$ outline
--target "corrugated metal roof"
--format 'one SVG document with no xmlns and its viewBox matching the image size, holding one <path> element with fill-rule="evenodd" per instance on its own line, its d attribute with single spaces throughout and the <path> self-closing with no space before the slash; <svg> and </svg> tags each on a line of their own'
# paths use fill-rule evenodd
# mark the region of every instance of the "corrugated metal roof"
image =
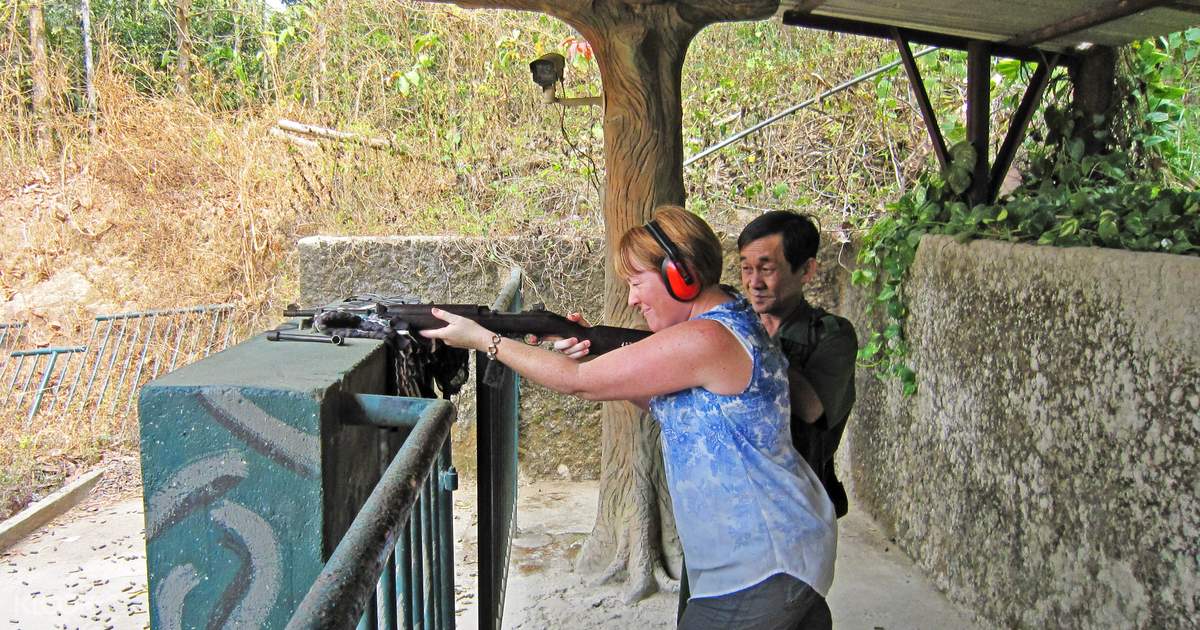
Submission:
<svg viewBox="0 0 1200 630">
<path fill-rule="evenodd" d="M 785 20 L 810 16 L 905 28 L 930 33 L 1005 44 L 1022 48 L 1036 48 L 1049 51 L 1068 51 L 1082 45 L 1119 46 L 1133 41 L 1172 33 L 1200 24 L 1200 0 L 1177 0 L 1168 2 L 1144 0 L 1053 0 L 1043 1 L 1021 0 L 912 0 L 877 2 L 861 0 L 782 0 L 780 8 Z"/>
</svg>

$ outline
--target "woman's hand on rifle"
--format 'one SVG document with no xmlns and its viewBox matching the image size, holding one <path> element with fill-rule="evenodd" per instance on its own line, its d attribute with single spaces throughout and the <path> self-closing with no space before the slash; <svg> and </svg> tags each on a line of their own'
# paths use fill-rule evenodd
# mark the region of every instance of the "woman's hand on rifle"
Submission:
<svg viewBox="0 0 1200 630">
<path fill-rule="evenodd" d="M 431 311 L 432 315 L 438 319 L 447 322 L 447 326 L 441 328 L 420 330 L 419 334 L 427 338 L 440 339 L 449 346 L 487 352 L 494 336 L 492 332 L 486 329 L 473 320 L 433 307 Z"/>
<path fill-rule="evenodd" d="M 540 338 L 535 335 L 527 335 L 526 342 L 532 344 L 537 344 L 543 341 L 553 341 L 552 348 L 570 358 L 580 360 L 589 355 L 591 342 L 587 340 L 581 341 L 574 337 L 566 338 L 561 338 L 553 336 L 545 336 Z M 587 327 L 591 326 L 578 311 L 566 315 L 567 319 Z"/>
</svg>

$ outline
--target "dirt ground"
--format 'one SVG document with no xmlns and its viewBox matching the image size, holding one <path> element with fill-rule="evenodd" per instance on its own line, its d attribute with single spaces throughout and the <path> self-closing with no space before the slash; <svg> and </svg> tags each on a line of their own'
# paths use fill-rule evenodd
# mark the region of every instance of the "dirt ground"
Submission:
<svg viewBox="0 0 1200 630">
<path fill-rule="evenodd" d="M 541 481 L 520 487 L 516 537 L 514 536 L 503 627 L 518 630 L 537 630 L 549 628 L 667 630 L 675 627 L 678 592 L 662 592 L 635 604 L 624 604 L 621 595 L 623 584 L 593 586 L 589 577 L 573 573 L 570 566 L 594 522 L 598 489 L 596 482 Z M 839 522 L 839 545 L 835 581 L 828 599 L 834 618 L 834 628 L 877 630 L 968 630 L 987 627 L 973 620 L 970 613 L 952 604 L 913 563 L 888 540 L 873 521 L 852 506 L 850 514 Z M 459 615 L 459 628 L 477 628 L 476 623 Z"/>
<path fill-rule="evenodd" d="M 137 486 L 129 481 L 132 462 L 122 462 L 126 472 L 100 484 L 89 499 L 0 555 L 0 623 L 14 629 L 79 628 L 130 630 L 148 627 L 142 500 Z M 622 584 L 594 586 L 590 577 L 572 572 L 572 562 L 595 521 L 597 482 L 541 481 L 520 486 L 516 533 L 512 545 L 503 627 L 515 630 L 629 628 L 641 630 L 674 628 L 676 592 L 661 592 L 633 605 L 621 600 Z M 938 592 L 929 580 L 863 515 L 851 508 L 851 515 L 839 522 L 839 553 L 835 583 L 829 597 L 836 628 L 879 630 L 983 628 Z M 457 628 L 479 629 L 475 592 L 478 565 L 474 486 L 465 482 L 455 495 L 456 589 Z"/>
</svg>

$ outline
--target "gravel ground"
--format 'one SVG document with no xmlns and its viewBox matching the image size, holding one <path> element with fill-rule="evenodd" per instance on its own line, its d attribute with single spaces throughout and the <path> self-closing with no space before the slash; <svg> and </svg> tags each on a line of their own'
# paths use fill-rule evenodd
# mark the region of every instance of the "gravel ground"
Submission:
<svg viewBox="0 0 1200 630">
<path fill-rule="evenodd" d="M 142 532 L 142 506 L 140 498 L 127 498 L 105 506 L 94 496 L 88 503 L 77 507 L 5 552 L 0 558 L 0 575 L 5 586 L 0 592 L 0 620 L 7 616 L 10 627 L 34 630 L 66 628 L 138 629 L 149 627 L 147 608 L 145 550 Z"/>
<path fill-rule="evenodd" d="M 115 456 L 106 462 L 110 471 L 85 502 L 1 555 L 0 563 L 0 629 L 93 628 L 120 630 L 148 628 L 143 510 L 136 458 Z M 571 566 L 594 522 L 598 489 L 596 482 L 542 481 L 521 486 L 517 528 L 512 544 L 503 627 L 516 630 L 630 628 L 673 629 L 678 594 L 666 590 L 632 605 L 621 601 L 623 584 L 593 585 L 592 577 L 573 573 Z M 829 600 L 837 627 L 894 630 L 980 627 L 969 614 L 950 603 L 868 518 L 852 508 L 851 515 L 840 522 L 837 575 Z M 456 627 L 467 630 L 479 629 L 475 586 L 478 567 L 474 485 L 465 482 L 454 496 Z"/>
</svg>

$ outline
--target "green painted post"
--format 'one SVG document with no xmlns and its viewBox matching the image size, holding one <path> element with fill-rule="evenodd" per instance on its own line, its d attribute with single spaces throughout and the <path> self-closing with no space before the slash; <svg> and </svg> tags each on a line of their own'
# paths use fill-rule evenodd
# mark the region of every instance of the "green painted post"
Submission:
<svg viewBox="0 0 1200 630">
<path fill-rule="evenodd" d="M 379 445 L 387 430 L 343 422 L 350 394 L 386 392 L 386 353 L 379 341 L 351 339 L 345 345 L 269 342 L 259 336 L 146 384 L 139 399 L 151 623 L 154 628 L 223 627 L 282 628 L 305 595 L 381 473 Z"/>
</svg>

